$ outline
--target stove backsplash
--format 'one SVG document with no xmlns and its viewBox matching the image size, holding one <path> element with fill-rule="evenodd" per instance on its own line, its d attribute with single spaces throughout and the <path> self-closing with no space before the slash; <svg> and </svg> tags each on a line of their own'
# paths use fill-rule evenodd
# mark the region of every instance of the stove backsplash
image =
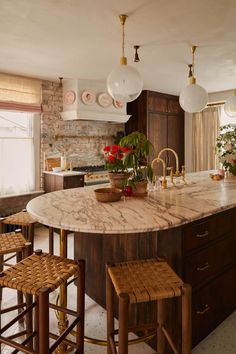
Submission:
<svg viewBox="0 0 236 354">
<path fill-rule="evenodd" d="M 62 90 L 56 82 L 44 81 L 42 93 L 43 99 L 43 109 L 41 131 L 41 147 L 42 154 L 41 159 L 42 163 L 41 170 L 43 170 L 43 162 L 45 158 L 54 157 L 58 157 L 64 154 L 67 158 L 67 162 L 71 161 L 73 166 L 102 165 L 104 164 L 103 153 L 104 146 L 113 144 L 113 140 L 112 135 L 116 135 L 120 131 L 124 131 L 124 123 L 113 123 L 94 121 L 64 121 L 60 116 L 60 112 L 62 108 Z"/>
</svg>

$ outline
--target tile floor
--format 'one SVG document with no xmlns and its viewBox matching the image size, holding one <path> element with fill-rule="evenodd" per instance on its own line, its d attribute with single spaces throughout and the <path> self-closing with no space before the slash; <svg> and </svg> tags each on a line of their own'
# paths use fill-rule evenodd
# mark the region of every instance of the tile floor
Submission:
<svg viewBox="0 0 236 354">
<path fill-rule="evenodd" d="M 229 317 L 206 338 L 193 349 L 192 354 L 236 354 L 236 312 Z M 98 305 L 86 295 L 85 335 L 89 337 L 101 338 L 102 340 L 106 335 L 106 311 Z M 40 248 L 44 251 L 48 251 L 48 240 L 47 242 L 48 230 L 44 226 L 36 227 L 35 234 L 35 248 Z M 146 344 L 142 343 L 140 344 L 129 346 L 129 354 L 154 354 L 154 350 Z M 107 348 L 85 342 L 85 354 L 105 354 Z M 4 290 L 3 306 L 12 303 L 15 299 L 15 295 L 13 295 L 11 291 Z M 68 253 L 69 257 L 73 258 L 73 235 L 69 235 L 68 242 Z M 55 254 L 59 254 L 59 248 L 58 235 L 55 233 Z M 12 350 L 8 347 L 2 345 L 1 354 L 10 354 Z M 57 329 L 57 323 L 56 316 L 52 314 L 51 326 Z M 70 305 L 73 305 L 74 296 L 70 296 Z M 17 323 L 11 331 L 15 331 L 18 325 Z M 3 323 L 9 319 L 3 319 Z M 54 298 L 57 296 L 54 293 Z"/>
</svg>

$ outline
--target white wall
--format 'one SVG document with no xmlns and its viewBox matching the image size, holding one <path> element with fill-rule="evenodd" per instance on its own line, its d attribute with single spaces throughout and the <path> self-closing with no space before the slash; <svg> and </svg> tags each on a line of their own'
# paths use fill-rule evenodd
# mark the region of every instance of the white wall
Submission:
<svg viewBox="0 0 236 354">
<path fill-rule="evenodd" d="M 191 166 L 192 146 L 192 114 L 190 114 L 186 112 L 185 115 L 185 158 L 186 172 L 191 172 Z M 213 93 L 209 93 L 208 98 L 208 102 L 211 103 L 225 101 L 231 96 L 234 94 L 234 90 L 228 90 L 226 91 L 217 92 Z"/>
</svg>

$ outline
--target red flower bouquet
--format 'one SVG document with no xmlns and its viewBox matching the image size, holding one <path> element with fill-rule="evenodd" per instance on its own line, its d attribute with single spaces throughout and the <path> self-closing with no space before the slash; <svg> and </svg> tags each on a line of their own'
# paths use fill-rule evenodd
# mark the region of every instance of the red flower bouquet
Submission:
<svg viewBox="0 0 236 354">
<path fill-rule="evenodd" d="M 132 150 L 128 147 L 122 147 L 118 145 L 115 145 L 111 146 L 105 146 L 104 149 L 105 165 L 106 169 L 112 172 L 126 172 L 127 168 L 124 162 L 125 154 L 131 151 Z"/>
</svg>

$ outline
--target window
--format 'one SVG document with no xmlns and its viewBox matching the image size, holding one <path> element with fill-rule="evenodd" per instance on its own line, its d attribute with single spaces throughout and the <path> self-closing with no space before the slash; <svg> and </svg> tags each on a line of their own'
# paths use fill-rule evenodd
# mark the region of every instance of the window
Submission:
<svg viewBox="0 0 236 354">
<path fill-rule="evenodd" d="M 14 111 L 0 110 L 0 196 L 32 192 L 33 191 L 39 188 L 39 169 L 38 165 L 39 157 L 39 145 L 40 138 L 39 134 L 40 130 L 40 115 L 37 113 Z"/>
<path fill-rule="evenodd" d="M 224 109 L 224 105 L 221 106 L 220 117 L 220 126 L 223 126 L 229 124 L 235 124 L 236 120 L 235 121 L 235 117 L 231 117 L 226 114 Z"/>
</svg>

